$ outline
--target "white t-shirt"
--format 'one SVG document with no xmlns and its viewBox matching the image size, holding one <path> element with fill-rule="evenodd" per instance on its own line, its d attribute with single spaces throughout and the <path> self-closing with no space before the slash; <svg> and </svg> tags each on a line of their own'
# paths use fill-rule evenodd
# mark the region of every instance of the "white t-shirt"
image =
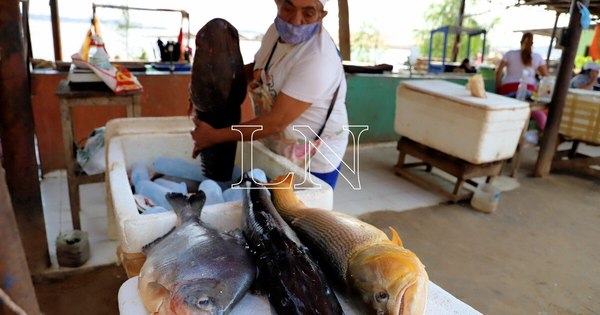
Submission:
<svg viewBox="0 0 600 315">
<path fill-rule="evenodd" d="M 537 85 L 537 82 L 535 78 L 535 73 L 539 67 L 545 64 L 545 60 L 538 53 L 532 52 L 532 59 L 531 66 L 525 67 L 521 59 L 521 55 L 520 50 L 511 50 L 504 54 L 502 59 L 506 64 L 506 71 L 505 75 L 502 80 L 502 84 L 513 83 L 520 82 L 522 75 L 523 70 L 526 69 L 528 70 L 528 79 L 527 83 L 533 85 Z"/>
<path fill-rule="evenodd" d="M 323 140 L 316 155 L 312 157 L 309 168 L 311 172 L 324 173 L 331 172 L 341 163 L 348 141 L 348 132 L 343 129 L 348 123 L 345 101 L 347 87 L 342 63 L 335 44 L 327 31 L 323 28 L 308 41 L 294 46 L 278 42 L 279 35 L 273 23 L 269 28 L 263 38 L 261 46 L 255 56 L 255 70 L 264 69 L 274 46 L 276 46 L 268 66 L 268 75 L 271 79 L 273 90 L 277 93 L 282 91 L 291 97 L 312 104 L 290 125 L 308 125 L 316 134 L 322 128 L 335 91 L 339 87 L 335 104 L 321 136 Z M 266 72 L 262 71 L 263 82 L 266 80 Z M 302 134 L 298 133 L 298 139 L 302 138 Z"/>
</svg>

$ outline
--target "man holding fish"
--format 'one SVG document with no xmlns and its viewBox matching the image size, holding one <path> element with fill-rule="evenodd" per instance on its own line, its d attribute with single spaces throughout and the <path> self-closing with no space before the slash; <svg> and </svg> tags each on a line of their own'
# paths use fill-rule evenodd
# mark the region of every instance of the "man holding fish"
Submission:
<svg viewBox="0 0 600 315">
<path fill-rule="evenodd" d="M 254 132 L 257 128 L 240 128 L 233 130 L 229 127 L 215 127 L 199 119 L 194 119 L 196 127 L 191 133 L 195 142 L 194 155 L 217 144 L 240 141 L 240 131 L 244 140 L 253 139 L 261 139 L 265 145 L 275 152 L 286 157 L 299 166 L 304 167 L 334 188 L 348 140 L 348 131 L 343 128 L 348 122 L 345 104 L 346 88 L 345 76 L 340 56 L 330 35 L 323 27 L 322 22 L 327 13 L 323 8 L 327 0 L 275 0 L 278 12 L 274 23 L 269 28 L 263 38 L 261 46 L 255 56 L 252 81 L 248 86 L 248 91 L 253 102 L 257 117 L 240 124 L 248 126 L 261 126 L 262 130 Z M 304 165 L 309 159 L 310 165 Z"/>
</svg>

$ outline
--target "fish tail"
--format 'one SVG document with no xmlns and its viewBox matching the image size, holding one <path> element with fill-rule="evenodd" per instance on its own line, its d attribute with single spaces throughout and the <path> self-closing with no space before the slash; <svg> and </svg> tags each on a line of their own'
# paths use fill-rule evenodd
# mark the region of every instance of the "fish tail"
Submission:
<svg viewBox="0 0 600 315">
<path fill-rule="evenodd" d="M 201 212 L 205 202 L 206 198 L 204 192 L 198 191 L 197 193 L 193 194 L 188 198 L 187 196 L 180 193 L 168 193 L 165 197 L 172 207 L 178 218 L 179 223 L 185 222 L 191 219 L 195 220 L 199 220 Z"/>
</svg>

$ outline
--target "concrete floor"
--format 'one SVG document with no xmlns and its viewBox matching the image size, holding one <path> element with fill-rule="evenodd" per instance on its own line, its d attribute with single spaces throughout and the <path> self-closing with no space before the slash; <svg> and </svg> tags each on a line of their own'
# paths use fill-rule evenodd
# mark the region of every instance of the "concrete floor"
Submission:
<svg viewBox="0 0 600 315">
<path fill-rule="evenodd" d="M 442 198 L 393 175 L 397 154 L 393 145 L 367 147 L 361 151 L 362 190 L 356 192 L 346 183 L 341 182 L 335 193 L 335 209 L 355 215 L 383 229 L 390 225 L 398 230 L 406 247 L 414 251 L 426 265 L 431 280 L 450 293 L 485 314 L 600 314 L 600 255 L 597 242 L 600 235 L 600 180 L 571 173 L 553 174 L 543 179 L 529 177 L 535 158 L 535 149 L 528 149 L 523 159 L 521 170 L 517 178 L 520 185 L 517 189 L 502 193 L 498 210 L 490 215 L 475 211 L 467 204 L 441 204 Z M 40 307 L 45 314 L 117 314 L 117 289 L 127 279 L 121 267 L 110 265 L 80 271 L 35 285 Z"/>
</svg>

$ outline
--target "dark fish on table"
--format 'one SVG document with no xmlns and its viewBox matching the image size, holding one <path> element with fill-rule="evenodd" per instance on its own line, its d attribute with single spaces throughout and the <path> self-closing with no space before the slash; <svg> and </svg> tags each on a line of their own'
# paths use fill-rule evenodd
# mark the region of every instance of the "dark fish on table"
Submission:
<svg viewBox="0 0 600 315">
<path fill-rule="evenodd" d="M 359 293 L 366 304 L 370 306 L 375 315 L 408 315 L 423 314 L 425 310 L 429 282 L 425 267 L 414 253 L 404 248 L 396 231 L 390 228 L 393 236 L 391 241 L 384 232 L 373 226 L 354 217 L 340 212 L 306 207 L 293 191 L 293 176 L 282 177 L 273 180 L 274 184 L 272 191 L 274 205 L 283 218 L 313 252 L 319 254 L 319 260 L 340 280 Z"/>
<path fill-rule="evenodd" d="M 175 228 L 164 236 L 145 246 L 143 250 L 147 257 L 139 276 L 139 291 L 141 299 L 147 310 L 152 313 L 165 314 L 227 314 L 248 290 L 256 276 L 256 268 L 245 246 L 243 235 L 239 232 L 237 235 L 221 232 L 204 225 L 200 220 L 200 214 L 205 201 L 205 194 L 201 192 L 188 197 L 178 193 L 168 193 L 167 198 L 177 215 L 178 222 Z"/>
<path fill-rule="evenodd" d="M 242 229 L 258 268 L 258 288 L 266 292 L 271 304 L 279 314 L 344 314 L 342 309 L 333 290 L 328 283 L 322 271 L 310 255 L 307 248 L 299 241 L 296 235 L 277 212 L 271 201 L 266 188 L 257 185 L 246 177 L 245 184 L 242 218 Z"/>
<path fill-rule="evenodd" d="M 194 106 L 196 118 L 205 122 L 216 128 L 224 128 L 239 123 L 241 118 L 241 105 L 245 98 L 247 86 L 244 70 L 244 66 L 239 44 L 239 36 L 235 27 L 225 20 L 217 18 L 210 21 L 199 30 L 196 36 L 196 50 L 194 56 L 190 89 L 190 98 Z M 217 181 L 227 181 L 231 179 L 237 144 L 236 142 L 229 142 L 215 145 L 200 152 L 204 172 L 207 177 Z"/>
</svg>

